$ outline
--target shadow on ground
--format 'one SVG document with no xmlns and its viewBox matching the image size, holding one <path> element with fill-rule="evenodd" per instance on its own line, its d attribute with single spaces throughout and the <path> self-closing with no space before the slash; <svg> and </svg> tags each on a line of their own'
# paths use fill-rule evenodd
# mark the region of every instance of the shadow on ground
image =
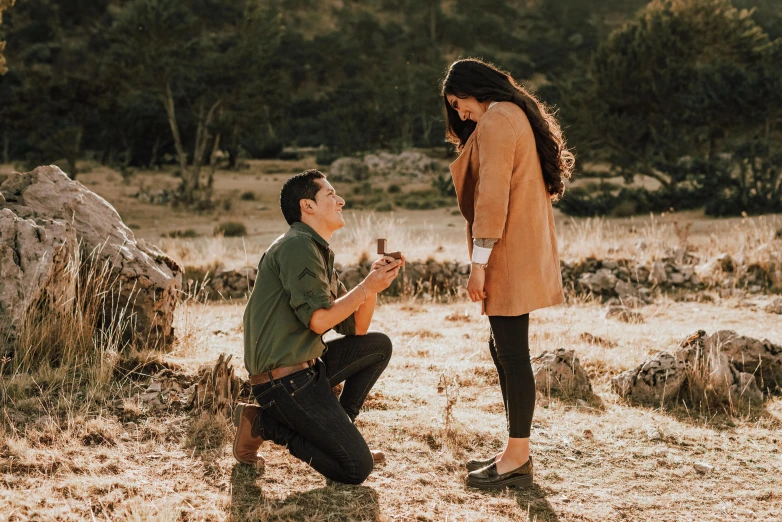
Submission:
<svg viewBox="0 0 782 522">
<path fill-rule="evenodd" d="M 264 501 L 263 493 L 256 480 L 262 475 L 262 471 L 238 463 L 233 469 L 231 478 L 232 490 L 230 511 L 232 520 L 237 521 L 265 519 L 269 521 L 308 520 L 347 520 L 380 521 L 380 513 L 377 491 L 369 487 L 334 484 L 291 495 L 279 501 Z"/>
<path fill-rule="evenodd" d="M 234 465 L 231 476 L 231 491 L 230 520 L 237 521 L 249 520 L 258 518 L 257 516 L 253 517 L 252 513 L 259 507 L 263 505 L 263 493 L 257 483 L 257 479 L 263 474 L 263 471 L 246 465 L 238 463 Z"/>
<path fill-rule="evenodd" d="M 528 519 L 532 521 L 543 522 L 553 522 L 559 520 L 558 516 L 546 498 L 546 494 L 545 490 L 535 483 L 532 487 L 526 488 L 520 488 L 516 493 L 516 500 L 518 504 L 523 511 L 528 513 Z"/>
</svg>

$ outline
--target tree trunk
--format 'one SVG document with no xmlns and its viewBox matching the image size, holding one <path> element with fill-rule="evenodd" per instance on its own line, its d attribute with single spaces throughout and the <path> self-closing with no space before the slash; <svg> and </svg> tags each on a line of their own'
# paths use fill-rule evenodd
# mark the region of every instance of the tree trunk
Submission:
<svg viewBox="0 0 782 522">
<path fill-rule="evenodd" d="M 149 166 L 150 168 L 154 168 L 158 163 L 157 159 L 160 145 L 161 139 L 159 135 L 157 135 L 154 142 L 150 153 Z"/>
<path fill-rule="evenodd" d="M 193 192 L 199 188 L 200 182 L 200 169 L 203 164 L 205 154 L 210 137 L 208 129 L 212 122 L 215 112 L 222 102 L 218 99 L 210 108 L 205 118 L 203 116 L 203 103 L 199 111 L 199 121 L 197 129 L 195 145 L 194 151 L 193 166 L 191 173 L 190 184 L 190 190 Z"/>
<path fill-rule="evenodd" d="M 184 150 L 180 134 L 176 117 L 175 106 L 170 81 L 165 84 L 165 94 L 163 97 L 163 101 L 172 133 L 179 162 L 182 179 L 185 180 L 187 172 L 187 156 Z M 185 187 L 185 200 L 188 196 L 192 197 L 192 192 L 187 192 L 188 187 Z"/>
<path fill-rule="evenodd" d="M 221 134 L 219 132 L 215 138 L 213 144 L 212 150 L 210 154 L 210 158 L 211 176 L 215 173 L 217 166 L 218 161 L 217 154 L 219 150 L 221 138 Z"/>
</svg>

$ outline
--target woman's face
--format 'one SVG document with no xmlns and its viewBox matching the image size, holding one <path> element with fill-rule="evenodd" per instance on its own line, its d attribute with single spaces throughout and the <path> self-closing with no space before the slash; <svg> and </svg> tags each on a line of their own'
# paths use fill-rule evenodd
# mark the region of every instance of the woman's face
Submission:
<svg viewBox="0 0 782 522">
<path fill-rule="evenodd" d="M 447 94 L 446 96 L 449 103 L 453 109 L 457 111 L 459 116 L 462 121 L 470 120 L 477 123 L 480 118 L 486 111 L 489 104 L 488 102 L 478 102 L 475 97 L 459 98 L 452 94 Z"/>
</svg>

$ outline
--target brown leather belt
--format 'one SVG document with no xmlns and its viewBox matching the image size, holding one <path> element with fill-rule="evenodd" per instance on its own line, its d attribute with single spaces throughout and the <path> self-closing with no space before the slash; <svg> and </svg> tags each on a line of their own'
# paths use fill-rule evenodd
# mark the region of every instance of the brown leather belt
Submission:
<svg viewBox="0 0 782 522">
<path fill-rule="evenodd" d="M 280 379 L 295 372 L 303 370 L 315 365 L 316 359 L 312 359 L 304 362 L 289 366 L 272 369 L 263 373 L 250 376 L 250 383 L 252 386 L 261 384 L 265 384 L 273 380 Z"/>
</svg>

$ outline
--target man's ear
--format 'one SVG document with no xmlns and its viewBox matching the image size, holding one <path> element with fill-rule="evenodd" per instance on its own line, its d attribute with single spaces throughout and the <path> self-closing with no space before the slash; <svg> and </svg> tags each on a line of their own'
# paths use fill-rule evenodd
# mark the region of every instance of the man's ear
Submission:
<svg viewBox="0 0 782 522">
<path fill-rule="evenodd" d="M 300 204 L 301 214 L 314 214 L 314 202 L 309 199 L 301 199 Z"/>
</svg>

